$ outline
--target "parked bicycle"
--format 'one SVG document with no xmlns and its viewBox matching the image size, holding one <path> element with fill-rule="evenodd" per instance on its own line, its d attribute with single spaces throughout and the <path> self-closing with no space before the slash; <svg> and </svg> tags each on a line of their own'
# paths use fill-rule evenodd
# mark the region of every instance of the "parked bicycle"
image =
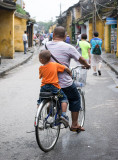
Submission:
<svg viewBox="0 0 118 160">
<path fill-rule="evenodd" d="M 53 149 L 59 137 L 60 131 L 61 128 L 65 128 L 69 127 L 68 125 L 63 122 L 60 118 L 60 117 L 62 113 L 61 107 L 59 103 L 58 96 L 58 94 L 54 94 L 51 92 L 41 92 L 40 94 L 40 98 L 43 98 L 43 100 L 40 105 L 37 111 L 35 119 L 35 130 L 36 140 L 39 146 L 42 151 L 47 152 Z M 84 93 L 82 90 L 83 84 L 80 82 L 81 85 L 77 87 L 80 94 L 81 100 L 81 108 L 79 112 L 79 115 L 78 122 L 81 127 L 83 127 L 85 119 L 85 104 Z M 72 77 L 74 81 L 75 82 L 79 81 L 79 75 L 78 68 L 81 68 L 81 66 L 78 66 L 72 69 Z M 63 126 L 65 127 L 62 127 Z"/>
</svg>

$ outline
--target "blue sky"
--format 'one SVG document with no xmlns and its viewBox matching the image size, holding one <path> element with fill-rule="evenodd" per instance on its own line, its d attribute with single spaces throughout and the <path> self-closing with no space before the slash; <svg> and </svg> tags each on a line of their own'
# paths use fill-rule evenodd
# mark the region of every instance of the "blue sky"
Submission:
<svg viewBox="0 0 118 160">
<path fill-rule="evenodd" d="M 32 17 L 34 18 L 35 16 L 36 21 L 48 21 L 52 19 L 53 19 L 53 22 L 56 18 L 56 16 L 59 16 L 60 12 L 60 4 L 61 2 L 61 6 L 62 12 L 69 8 L 71 6 L 77 3 L 78 2 L 80 1 L 78 0 L 24 0 L 25 4 L 25 10 L 29 12 L 31 16 Z"/>
</svg>

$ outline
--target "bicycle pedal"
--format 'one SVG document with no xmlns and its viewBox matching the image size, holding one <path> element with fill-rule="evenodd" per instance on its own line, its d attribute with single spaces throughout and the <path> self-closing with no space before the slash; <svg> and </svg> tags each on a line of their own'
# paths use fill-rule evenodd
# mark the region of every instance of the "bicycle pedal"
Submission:
<svg viewBox="0 0 118 160">
<path fill-rule="evenodd" d="M 60 123 L 62 123 L 66 129 L 67 128 L 69 127 L 69 124 L 68 124 L 62 120 L 60 120 Z"/>
</svg>

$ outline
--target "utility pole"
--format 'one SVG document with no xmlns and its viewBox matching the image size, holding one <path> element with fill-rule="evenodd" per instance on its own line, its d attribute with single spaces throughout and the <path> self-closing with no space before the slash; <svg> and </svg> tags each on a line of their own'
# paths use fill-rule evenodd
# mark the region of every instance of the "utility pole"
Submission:
<svg viewBox="0 0 118 160">
<path fill-rule="evenodd" d="M 61 9 L 61 1 L 60 4 L 60 18 L 61 16 L 61 12 L 62 14 Z"/>
<path fill-rule="evenodd" d="M 96 0 L 93 0 L 93 32 L 96 31 Z"/>
</svg>

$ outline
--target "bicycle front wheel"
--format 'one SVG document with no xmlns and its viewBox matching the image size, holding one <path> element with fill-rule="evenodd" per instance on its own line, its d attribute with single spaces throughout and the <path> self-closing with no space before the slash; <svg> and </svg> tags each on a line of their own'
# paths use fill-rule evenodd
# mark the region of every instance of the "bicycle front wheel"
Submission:
<svg viewBox="0 0 118 160">
<path fill-rule="evenodd" d="M 79 93 L 80 93 L 81 107 L 79 113 L 78 122 L 81 127 L 85 126 L 84 125 L 85 119 L 85 101 L 84 94 L 80 89 Z"/>
<path fill-rule="evenodd" d="M 49 100 L 45 100 L 41 103 L 43 103 L 42 108 L 40 110 L 38 118 L 38 123 L 36 127 L 35 128 L 36 139 L 39 146 L 42 151 L 47 152 L 51 150 L 55 145 L 58 139 L 60 131 L 60 124 L 56 125 L 55 122 L 55 120 L 57 116 L 57 108 L 55 103 L 53 103 Z"/>
</svg>

